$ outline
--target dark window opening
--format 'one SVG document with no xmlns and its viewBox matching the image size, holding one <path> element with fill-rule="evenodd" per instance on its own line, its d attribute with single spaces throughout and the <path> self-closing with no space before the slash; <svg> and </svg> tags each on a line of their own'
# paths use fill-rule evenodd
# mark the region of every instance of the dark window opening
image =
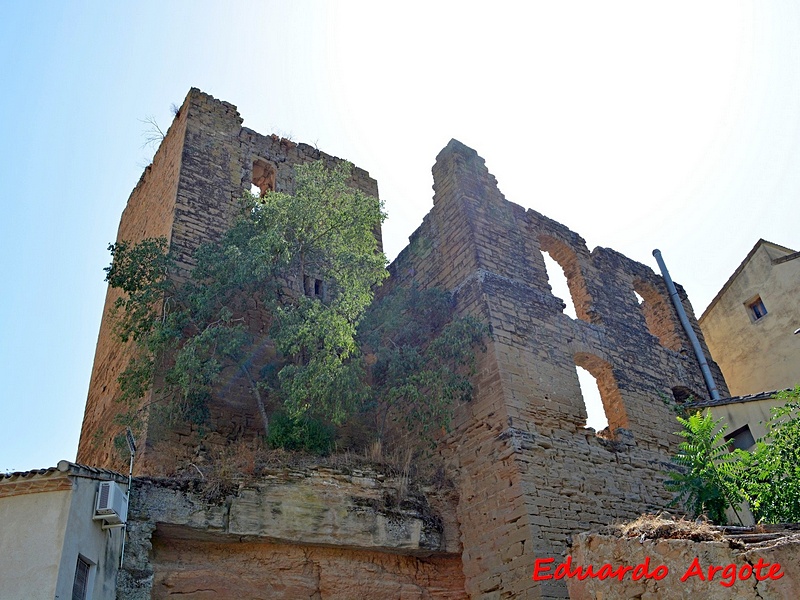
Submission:
<svg viewBox="0 0 800 600">
<path fill-rule="evenodd" d="M 91 567 L 90 563 L 80 556 L 78 556 L 72 594 L 72 600 L 84 600 L 88 597 L 89 577 Z"/>
<path fill-rule="evenodd" d="M 725 436 L 725 439 L 728 443 L 730 450 L 738 449 L 747 450 L 755 445 L 755 440 L 748 426 L 746 424 L 733 432 Z"/>
<path fill-rule="evenodd" d="M 682 404 L 684 403 L 702 399 L 702 397 L 692 392 L 689 388 L 682 386 L 676 386 L 672 388 L 673 397 L 678 404 Z"/>
<path fill-rule="evenodd" d="M 767 311 L 763 302 L 758 295 L 756 298 L 747 303 L 748 310 L 752 320 L 756 321 L 767 315 Z"/>
<path fill-rule="evenodd" d="M 304 274 L 304 294 L 311 298 L 323 298 L 325 290 L 324 284 L 322 280 Z"/>
</svg>

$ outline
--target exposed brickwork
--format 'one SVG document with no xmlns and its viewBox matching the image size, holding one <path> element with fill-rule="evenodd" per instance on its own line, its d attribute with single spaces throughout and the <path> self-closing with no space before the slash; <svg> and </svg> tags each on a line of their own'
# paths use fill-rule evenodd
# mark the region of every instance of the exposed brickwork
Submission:
<svg viewBox="0 0 800 600">
<path fill-rule="evenodd" d="M 4 497 L 17 496 L 25 494 L 56 491 L 72 490 L 72 481 L 66 476 L 27 481 L 0 482 L 0 498 Z"/>
<path fill-rule="evenodd" d="M 247 599 L 292 600 L 300 598 L 323 598 L 327 600 L 351 600 L 355 598 L 403 598 L 425 600 L 466 600 L 458 556 L 421 558 L 340 548 L 332 548 L 273 543 L 248 543 L 226 544 L 170 539 L 163 540 L 157 537 L 154 543 L 154 568 L 153 599 L 185 597 L 231 600 Z"/>
</svg>

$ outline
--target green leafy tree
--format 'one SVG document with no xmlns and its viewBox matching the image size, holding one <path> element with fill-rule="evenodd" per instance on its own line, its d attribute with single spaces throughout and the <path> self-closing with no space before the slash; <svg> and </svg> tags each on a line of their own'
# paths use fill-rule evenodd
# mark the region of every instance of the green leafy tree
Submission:
<svg viewBox="0 0 800 600">
<path fill-rule="evenodd" d="M 123 241 L 111 246 L 112 264 L 107 269 L 107 282 L 124 292 L 114 305 L 119 339 L 133 342 L 136 354 L 119 378 L 124 399 L 131 400 L 143 397 L 156 377 L 158 397 L 167 401 L 177 416 L 201 422 L 207 417 L 207 405 L 225 369 L 233 369 L 246 379 L 268 434 L 267 404 L 278 404 L 293 418 L 318 414 L 338 423 L 363 399 L 363 388 L 351 384 L 361 374 L 356 337 L 357 326 L 373 296 L 373 291 L 387 275 L 384 255 L 378 251 L 375 231 L 385 216 L 378 200 L 348 186 L 350 164 L 329 170 L 320 162 L 296 167 L 295 194 L 271 193 L 262 198 L 246 195 L 240 216 L 219 242 L 202 245 L 192 256 L 196 265 L 187 279 L 175 278 L 176 264 L 163 239 L 147 239 L 135 245 Z"/>
<path fill-rule="evenodd" d="M 670 480 L 665 484 L 668 490 L 677 493 L 672 504 L 682 503 L 697 516 L 705 515 L 714 522 L 722 524 L 726 522 L 725 512 L 728 507 L 732 508 L 741 524 L 741 519 L 736 511 L 736 505 L 743 499 L 739 484 L 741 464 L 728 450 L 727 444 L 724 438 L 725 426 L 719 427 L 719 420 L 715 421 L 709 411 L 704 417 L 699 411 L 687 418 L 677 417 L 683 429 L 675 433 L 684 439 L 672 461 L 681 468 L 668 473 Z"/>
<path fill-rule="evenodd" d="M 374 418 L 378 437 L 383 439 L 389 423 L 400 421 L 405 430 L 410 430 L 431 441 L 434 431 L 449 428 L 453 410 L 457 403 L 472 398 L 471 378 L 475 370 L 476 352 L 486 334 L 486 327 L 474 317 L 454 317 L 451 295 L 436 288 L 423 290 L 413 287 L 396 287 L 371 306 L 362 323 L 359 337 L 368 355 L 369 394 L 368 405 Z"/>
<path fill-rule="evenodd" d="M 800 385 L 793 390 L 779 393 L 776 398 L 785 402 L 783 406 L 773 408 L 767 426 L 768 430 L 766 436 L 758 441 L 755 449 L 752 453 L 740 450 L 736 453 L 743 464 L 741 484 L 751 509 L 757 521 L 770 523 L 785 522 L 800 522 Z"/>
</svg>

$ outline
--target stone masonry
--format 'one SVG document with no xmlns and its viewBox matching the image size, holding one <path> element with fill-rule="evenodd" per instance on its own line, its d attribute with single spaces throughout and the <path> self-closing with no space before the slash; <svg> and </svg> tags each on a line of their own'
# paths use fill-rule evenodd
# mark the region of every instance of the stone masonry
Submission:
<svg viewBox="0 0 800 600">
<path fill-rule="evenodd" d="M 481 361 L 475 400 L 461 408 L 444 449 L 460 494 L 458 509 L 467 591 L 472 598 L 559 598 L 568 596 L 563 582 L 533 582 L 530 577 L 535 557 L 561 556 L 572 533 L 662 508 L 671 500 L 663 487 L 662 471 L 675 447 L 673 404 L 691 395 L 705 397 L 703 381 L 688 340 L 670 307 L 663 279 L 648 268 L 609 249 L 597 248 L 590 253 L 580 236 L 540 214 L 507 201 L 475 151 L 454 140 L 439 154 L 434 169 L 434 207 L 391 267 L 394 283 L 441 287 L 454 292 L 458 311 L 483 319 L 491 327 L 491 339 Z M 596 377 L 611 430 L 602 436 L 585 427 L 586 415 L 575 366 L 582 366 Z M 547 252 L 563 267 L 579 318 L 574 320 L 563 313 L 563 302 L 551 293 L 541 252 Z M 703 339 L 683 290 L 679 291 L 698 337 Z M 726 393 L 720 370 L 712 364 L 717 385 Z"/>
<path fill-rule="evenodd" d="M 291 193 L 294 187 L 294 165 L 321 160 L 332 166 L 341 161 L 305 144 L 299 144 L 274 136 L 264 136 L 242 126 L 242 119 L 234 106 L 192 88 L 154 157 L 152 164 L 147 167 L 130 197 L 121 219 L 117 239 L 133 242 L 149 237 L 165 237 L 179 261 L 177 277 L 184 276 L 191 268 L 191 254 L 202 243 L 216 239 L 225 231 L 238 211 L 243 192 L 256 184 L 264 193 L 269 189 Z M 126 466 L 113 447 L 113 437 L 123 429 L 114 419 L 123 407 L 116 401 L 120 393 L 117 379 L 130 357 L 129 349 L 121 345 L 113 332 L 113 324 L 108 314 L 118 295 L 118 291 L 108 288 L 94 362 L 78 451 L 78 462 L 123 470 Z M 226 381 L 225 402 L 211 405 L 211 429 L 220 440 L 257 434 L 260 421 L 246 386 L 233 374 Z M 154 441 L 179 442 L 190 439 L 192 432 L 188 426 L 167 431 L 146 419 L 153 399 L 151 394 L 139 402 L 145 430 L 138 432 L 142 452 L 137 457 L 137 472 L 148 473 L 158 471 L 158 458 L 150 452 Z M 377 183 L 364 170 L 353 168 L 351 185 L 370 195 L 378 197 Z M 380 244 L 380 229 L 376 232 Z"/>
<path fill-rule="evenodd" d="M 674 405 L 690 396 L 706 398 L 702 375 L 669 300 L 663 280 L 648 267 L 607 248 L 589 250 L 581 236 L 537 212 L 506 201 L 478 153 L 453 139 L 440 153 L 433 168 L 434 206 L 391 267 L 390 285 L 438 286 L 453 293 L 457 312 L 481 318 L 491 328 L 486 352 L 480 355 L 475 398 L 458 409 L 453 428 L 440 445 L 456 487 L 463 584 L 470 598 L 567 598 L 564 582 L 534 582 L 531 578 L 535 558 L 564 556 L 571 534 L 665 507 L 671 496 L 663 489 L 663 470 L 676 447 Z M 292 165 L 311 160 L 338 161 L 308 146 L 261 135 L 243 127 L 235 107 L 192 89 L 155 157 L 132 194 L 122 219 L 118 239 L 134 240 L 164 234 L 189 269 L 189 253 L 200 243 L 219 235 L 234 214 L 237 199 L 249 185 L 291 191 Z M 86 464 L 112 467 L 116 380 L 127 359 L 126 350 L 114 341 L 107 317 L 103 319 L 77 459 Z M 212 429 L 223 436 L 252 435 L 259 429 L 256 416 L 232 380 L 224 405 L 212 405 Z M 586 413 L 575 366 L 583 367 L 596 378 L 610 428 L 600 434 L 586 427 Z M 564 303 L 551 292 L 543 257 L 545 251 L 564 269 L 578 319 L 563 314 Z M 159 458 L 149 443 L 156 425 L 149 423 L 143 435 L 146 457 L 136 465 L 139 473 L 157 472 Z M 377 184 L 362 170 L 354 169 L 353 185 L 377 196 Z M 702 347 L 706 346 L 684 290 L 677 288 Z M 728 391 L 718 367 L 711 361 L 712 373 L 723 396 Z M 190 432 L 175 430 L 165 434 L 178 443 Z M 110 290 L 106 310 L 116 298 Z"/>
</svg>

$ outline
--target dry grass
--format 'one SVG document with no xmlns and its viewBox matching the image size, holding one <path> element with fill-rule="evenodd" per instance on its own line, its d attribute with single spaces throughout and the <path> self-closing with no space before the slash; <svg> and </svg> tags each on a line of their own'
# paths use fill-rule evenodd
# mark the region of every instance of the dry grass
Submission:
<svg viewBox="0 0 800 600">
<path fill-rule="evenodd" d="M 355 470 L 367 470 L 380 472 L 389 477 L 399 477 L 399 487 L 396 491 L 394 500 L 398 505 L 421 485 L 434 485 L 440 488 L 449 484 L 440 458 L 416 451 L 413 447 L 406 445 L 389 448 L 378 440 L 365 444 L 360 452 L 345 451 L 323 456 L 270 448 L 257 439 L 233 441 L 224 446 L 200 444 L 193 453 L 189 447 L 178 444 L 161 443 L 158 448 L 159 464 L 153 475 L 193 485 L 208 502 L 219 502 L 242 485 L 246 485 L 267 472 L 278 469 L 301 469 L 324 467 L 335 469 L 346 473 Z"/>
<path fill-rule="evenodd" d="M 704 520 L 690 521 L 682 517 L 677 520 L 666 514 L 653 515 L 649 514 L 643 514 L 635 520 L 629 523 L 610 526 L 608 532 L 621 538 L 658 539 L 686 539 L 696 541 L 724 540 L 723 534 L 712 526 L 709 522 Z"/>
</svg>

